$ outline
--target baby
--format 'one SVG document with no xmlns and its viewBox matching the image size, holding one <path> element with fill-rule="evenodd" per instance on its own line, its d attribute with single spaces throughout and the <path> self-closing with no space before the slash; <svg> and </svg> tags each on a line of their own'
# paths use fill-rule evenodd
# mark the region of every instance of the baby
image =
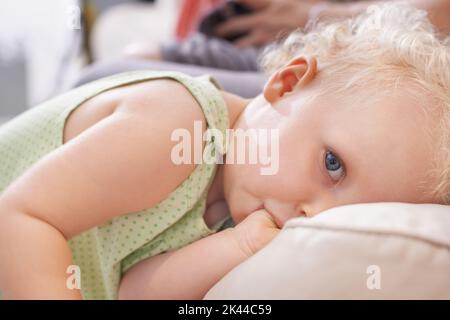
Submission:
<svg viewBox="0 0 450 320">
<path fill-rule="evenodd" d="M 270 242 L 288 220 L 297 217 L 311 217 L 327 209 L 345 204 L 373 202 L 450 203 L 450 50 L 448 42 L 439 39 L 422 11 L 400 4 L 372 8 L 354 20 L 315 25 L 306 33 L 298 31 L 266 52 L 262 62 L 271 75 L 259 97 L 249 100 L 217 90 L 208 78 L 193 78 L 177 73 L 134 72 L 106 78 L 76 89 L 28 111 L 0 128 L 0 290 L 5 298 L 166 299 L 201 299 L 212 286 L 232 269 Z M 228 161 L 253 152 L 251 144 L 274 151 L 269 160 L 278 162 L 275 172 L 261 173 L 268 164 Z M 194 137 L 199 122 L 207 137 L 201 141 L 204 162 L 177 160 L 192 159 L 196 142 L 179 144 L 179 137 L 186 133 Z M 242 151 L 235 139 L 239 133 L 254 129 L 277 133 L 269 139 L 248 139 L 251 143 Z M 222 136 L 229 127 L 234 131 L 228 142 Z M 223 222 L 232 217 L 234 225 L 226 229 Z M 224 154 L 223 163 L 216 162 Z"/>
</svg>

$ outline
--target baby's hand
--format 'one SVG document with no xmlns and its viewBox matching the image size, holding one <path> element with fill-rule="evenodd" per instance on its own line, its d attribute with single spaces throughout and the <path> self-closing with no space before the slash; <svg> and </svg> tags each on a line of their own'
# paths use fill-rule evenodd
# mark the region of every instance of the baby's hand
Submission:
<svg viewBox="0 0 450 320">
<path fill-rule="evenodd" d="M 234 236 L 243 252 L 249 257 L 254 254 L 265 246 L 277 235 L 280 230 L 269 213 L 266 210 L 262 209 L 252 213 L 241 222 L 234 227 Z"/>
</svg>

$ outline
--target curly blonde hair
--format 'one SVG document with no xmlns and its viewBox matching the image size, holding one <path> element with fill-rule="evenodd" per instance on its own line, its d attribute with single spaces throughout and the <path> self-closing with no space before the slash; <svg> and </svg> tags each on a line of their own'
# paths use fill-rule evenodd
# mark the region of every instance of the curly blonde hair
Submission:
<svg viewBox="0 0 450 320">
<path fill-rule="evenodd" d="M 422 94 L 422 107 L 428 112 L 437 112 L 440 122 L 438 130 L 440 138 L 439 149 L 432 171 L 439 182 L 432 194 L 441 204 L 450 204 L 450 39 L 439 35 L 427 18 L 427 13 L 406 3 L 397 3 L 371 6 L 362 14 L 352 19 L 329 22 L 314 22 L 304 30 L 295 31 L 286 38 L 268 47 L 262 55 L 261 64 L 264 70 L 271 72 L 283 66 L 294 57 L 302 54 L 316 57 L 321 72 L 332 76 L 333 81 L 326 81 L 326 91 L 335 90 L 341 91 L 358 86 L 368 91 L 367 81 L 376 81 L 376 90 L 395 88 L 401 79 L 408 79 L 413 88 L 411 93 Z"/>
</svg>

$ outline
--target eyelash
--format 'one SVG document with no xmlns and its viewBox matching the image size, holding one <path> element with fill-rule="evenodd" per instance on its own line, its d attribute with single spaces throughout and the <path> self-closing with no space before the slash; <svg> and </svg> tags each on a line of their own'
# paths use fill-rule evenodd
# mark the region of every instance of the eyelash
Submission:
<svg viewBox="0 0 450 320">
<path fill-rule="evenodd" d="M 324 169 L 324 171 L 328 178 L 334 185 L 340 183 L 345 177 L 347 172 L 345 164 L 337 154 L 336 152 L 329 148 L 326 148 L 322 155 L 322 165 Z M 333 154 L 334 157 L 336 157 L 340 164 L 343 172 L 341 177 L 337 180 L 333 179 L 330 174 L 328 168 L 327 170 L 325 159 L 326 161 L 326 155 L 329 153 Z"/>
</svg>

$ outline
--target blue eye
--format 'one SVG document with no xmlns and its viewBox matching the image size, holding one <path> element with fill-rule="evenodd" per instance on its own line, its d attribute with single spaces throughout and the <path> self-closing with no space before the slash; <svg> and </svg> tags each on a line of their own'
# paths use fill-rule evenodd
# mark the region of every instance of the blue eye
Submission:
<svg viewBox="0 0 450 320">
<path fill-rule="evenodd" d="M 327 151 L 325 155 L 325 160 L 324 158 L 325 166 L 330 176 L 333 180 L 337 181 L 343 176 L 344 172 L 344 168 L 341 162 L 338 157 L 334 155 L 331 151 Z"/>
</svg>

